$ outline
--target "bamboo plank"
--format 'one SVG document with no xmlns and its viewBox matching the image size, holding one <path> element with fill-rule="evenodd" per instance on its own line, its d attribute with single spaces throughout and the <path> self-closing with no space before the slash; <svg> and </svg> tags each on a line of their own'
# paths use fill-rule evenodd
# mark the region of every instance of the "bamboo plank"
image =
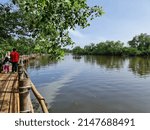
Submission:
<svg viewBox="0 0 150 130">
<path fill-rule="evenodd" d="M 18 75 L 17 75 L 14 80 L 14 84 L 13 93 L 13 98 L 12 103 L 13 101 L 12 105 L 13 104 L 12 106 L 15 106 L 12 108 L 15 108 L 11 111 L 14 113 L 19 113 L 20 112 L 19 105 L 19 96 L 18 83 Z"/>
<path fill-rule="evenodd" d="M 13 113 L 18 112 L 18 110 L 17 105 L 18 105 L 16 97 L 16 93 L 18 93 L 17 88 L 17 77 L 11 77 L 13 78 L 12 91 L 11 89 L 10 100 L 10 104 L 9 113 Z"/>
<path fill-rule="evenodd" d="M 2 111 L 6 113 L 10 112 L 10 108 L 12 104 L 11 103 L 11 98 L 13 86 L 14 77 L 12 76 L 11 75 L 8 81 L 8 86 L 6 91 L 5 92 L 4 99 L 3 108 L 2 106 Z"/>
<path fill-rule="evenodd" d="M 18 85 L 18 81 L 17 74 L 0 74 L 0 82 L 1 80 L 0 85 L 0 112 L 6 113 L 7 112 L 11 113 L 18 112 L 19 112 L 20 108 L 19 110 L 19 98 Z"/>
<path fill-rule="evenodd" d="M 4 101 L 4 97 L 5 93 L 4 95 L 5 90 L 7 90 L 8 82 L 5 81 L 5 79 L 7 79 L 6 75 L 2 75 L 0 76 L 1 78 L 0 91 L 0 112 L 3 106 Z"/>
<path fill-rule="evenodd" d="M 17 113 L 21 112 L 20 111 L 20 107 L 19 94 L 19 90 L 18 86 L 19 88 L 18 83 L 18 79 L 16 79 L 17 81 L 16 82 L 15 91 L 17 91 L 15 94 L 15 100 L 16 98 L 15 103 L 16 107 L 15 108 Z M 17 76 L 17 78 L 18 78 L 18 77 Z"/>
<path fill-rule="evenodd" d="M 10 81 L 9 83 L 9 79 L 10 79 L 9 77 L 7 82 L 6 80 L 6 83 L 2 92 L 1 98 L 0 99 L 2 102 L 1 101 L 1 106 L 0 111 L 6 113 L 8 112 L 9 106 L 9 99 L 8 101 L 9 95 L 7 95 L 6 91 L 8 91 Z M 8 97 L 7 98 L 7 96 L 8 96 Z"/>
<path fill-rule="evenodd" d="M 3 76 L 5 75 L 0 75 L 0 79 L 1 77 L 0 82 L 1 80 L 0 85 L 0 110 L 2 108 L 3 100 L 3 92 L 5 91 L 5 87 L 7 84 L 7 82 L 5 82 L 4 78 L 7 78 Z"/>
<path fill-rule="evenodd" d="M 7 107 L 8 107 L 8 112 L 12 112 L 10 110 L 10 108 L 12 108 L 11 104 L 12 102 L 11 103 L 12 96 L 13 82 L 13 77 L 11 77 L 9 82 L 8 91 L 7 89 L 5 97 L 6 99 L 4 100 L 8 100 L 9 104 Z"/>
<path fill-rule="evenodd" d="M 6 91 L 5 98 L 4 100 L 10 103 L 7 105 L 6 103 L 6 108 L 8 109 L 8 113 L 12 112 L 10 110 L 11 106 L 12 107 L 11 101 L 12 95 L 13 83 L 12 79 L 13 79 L 11 76 L 11 80 L 9 82 L 8 90 Z"/>
</svg>

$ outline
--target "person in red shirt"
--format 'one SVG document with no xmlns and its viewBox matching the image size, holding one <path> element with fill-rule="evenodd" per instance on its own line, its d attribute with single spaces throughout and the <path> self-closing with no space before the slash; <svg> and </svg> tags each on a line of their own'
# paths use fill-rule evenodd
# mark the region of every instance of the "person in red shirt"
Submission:
<svg viewBox="0 0 150 130">
<path fill-rule="evenodd" d="M 18 63 L 19 59 L 19 54 L 14 47 L 13 50 L 10 54 L 10 57 L 12 65 L 12 72 L 17 72 Z"/>
</svg>

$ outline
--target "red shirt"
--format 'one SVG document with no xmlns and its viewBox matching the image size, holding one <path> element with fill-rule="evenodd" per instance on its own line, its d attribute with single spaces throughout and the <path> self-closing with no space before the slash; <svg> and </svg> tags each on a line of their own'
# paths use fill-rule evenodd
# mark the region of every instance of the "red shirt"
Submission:
<svg viewBox="0 0 150 130">
<path fill-rule="evenodd" d="M 14 51 L 10 53 L 11 62 L 18 62 L 19 60 L 19 53 L 15 51 Z"/>
</svg>

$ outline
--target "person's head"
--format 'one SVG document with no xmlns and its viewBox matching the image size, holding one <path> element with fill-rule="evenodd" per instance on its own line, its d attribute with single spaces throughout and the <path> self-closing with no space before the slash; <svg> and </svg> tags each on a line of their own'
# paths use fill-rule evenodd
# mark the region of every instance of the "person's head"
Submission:
<svg viewBox="0 0 150 130">
<path fill-rule="evenodd" d="M 13 48 L 13 51 L 16 51 L 16 48 Z"/>
<path fill-rule="evenodd" d="M 5 57 L 5 61 L 9 61 L 9 58 L 7 57 Z"/>
</svg>

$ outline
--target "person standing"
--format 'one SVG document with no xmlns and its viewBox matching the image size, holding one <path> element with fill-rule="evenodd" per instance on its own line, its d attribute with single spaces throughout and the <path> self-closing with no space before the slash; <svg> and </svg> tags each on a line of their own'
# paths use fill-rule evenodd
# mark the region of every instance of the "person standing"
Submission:
<svg viewBox="0 0 150 130">
<path fill-rule="evenodd" d="M 3 62 L 3 72 L 8 73 L 9 73 L 9 66 L 10 64 L 8 56 L 7 58 L 6 56 Z"/>
<path fill-rule="evenodd" d="M 10 54 L 10 57 L 12 65 L 12 72 L 17 72 L 18 63 L 19 59 L 19 54 L 14 47 L 13 50 Z"/>
</svg>

